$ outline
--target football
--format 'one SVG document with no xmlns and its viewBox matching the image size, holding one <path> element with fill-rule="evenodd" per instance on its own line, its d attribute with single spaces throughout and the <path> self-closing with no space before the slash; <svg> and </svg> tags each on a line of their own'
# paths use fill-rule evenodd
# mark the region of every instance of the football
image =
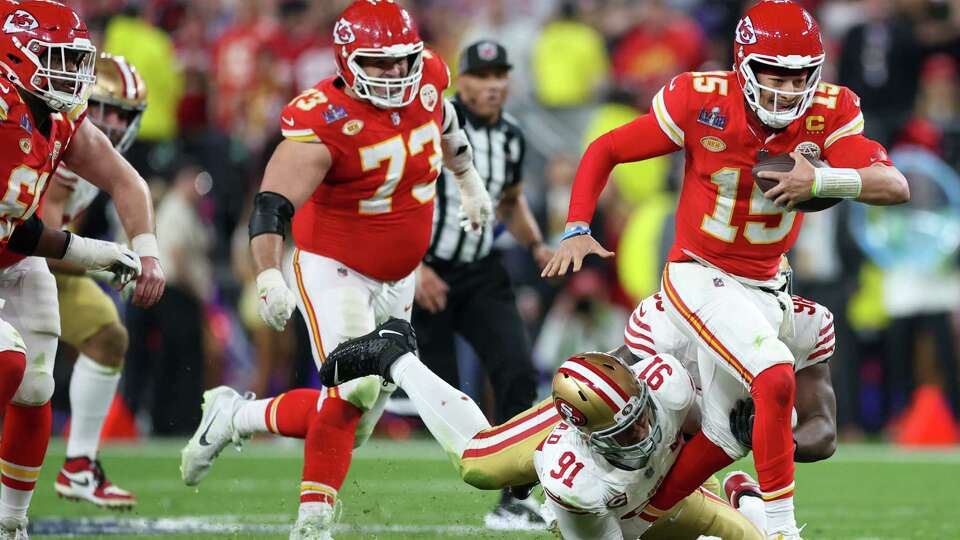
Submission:
<svg viewBox="0 0 960 540">
<path fill-rule="evenodd" d="M 779 154 L 760 160 L 752 169 L 753 178 L 758 187 L 765 193 L 779 183 L 776 179 L 760 178 L 757 174 L 763 171 L 788 172 L 794 168 L 795 160 L 788 154 Z M 795 211 L 808 212 L 815 212 L 830 208 L 843 200 L 839 198 L 815 198 L 800 203 L 795 207 Z M 823 167 L 827 164 L 820 159 L 804 156 L 814 167 Z"/>
</svg>

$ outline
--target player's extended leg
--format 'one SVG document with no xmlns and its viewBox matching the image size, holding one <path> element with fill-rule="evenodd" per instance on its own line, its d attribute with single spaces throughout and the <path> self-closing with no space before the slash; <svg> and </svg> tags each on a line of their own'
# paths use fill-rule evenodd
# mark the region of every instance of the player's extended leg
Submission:
<svg viewBox="0 0 960 540">
<path fill-rule="evenodd" d="M 43 259 L 30 257 L 0 273 L 0 297 L 5 300 L 0 316 L 20 332 L 26 349 L 26 368 L 21 382 L 6 409 L 0 452 L 2 463 L 2 486 L 0 490 L 0 531 L 26 524 L 26 516 L 51 434 L 51 409 L 49 401 L 53 394 L 54 382 L 52 375 L 60 327 L 55 282 Z"/>
<path fill-rule="evenodd" d="M 133 494 L 114 485 L 106 478 L 98 458 L 100 439 L 106 417 L 117 390 L 128 343 L 128 336 L 112 300 L 90 277 L 55 274 L 61 315 L 62 332 L 61 340 L 80 350 L 70 382 L 71 428 L 67 443 L 66 460 L 55 482 L 57 494 L 68 498 L 88 501 L 98 506 L 118 509 L 131 508 L 137 503 Z"/>
<path fill-rule="evenodd" d="M 664 271 L 663 288 L 668 313 L 687 335 L 699 343 L 701 376 L 706 366 L 712 365 L 750 390 L 757 408 L 754 433 L 754 458 L 765 500 L 770 535 L 781 534 L 789 538 L 799 537 L 793 510 L 793 442 L 791 428 L 791 412 L 794 400 L 793 358 L 789 350 L 779 338 L 779 329 L 785 311 L 790 311 L 790 298 L 746 286 L 723 272 L 695 263 L 669 263 Z M 715 470 L 706 470 L 721 463 L 717 449 L 722 448 L 730 459 L 741 453 L 728 447 L 724 438 L 717 436 L 719 430 L 709 431 L 708 426 L 726 424 L 728 410 L 704 406 L 704 438 L 699 441 L 700 451 L 715 456 L 716 460 L 700 459 L 685 447 L 651 504 L 656 509 L 668 508 Z M 743 388 L 729 385 L 708 389 L 708 381 L 703 379 L 705 397 L 733 398 Z"/>
</svg>

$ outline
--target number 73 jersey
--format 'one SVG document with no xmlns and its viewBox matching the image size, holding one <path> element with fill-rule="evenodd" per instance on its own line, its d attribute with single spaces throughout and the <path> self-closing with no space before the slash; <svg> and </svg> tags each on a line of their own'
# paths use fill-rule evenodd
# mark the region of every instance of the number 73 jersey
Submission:
<svg viewBox="0 0 960 540">
<path fill-rule="evenodd" d="M 333 160 L 331 169 L 307 202 L 295 212 L 292 228 L 294 241 L 299 249 L 334 259 L 363 274 L 381 281 L 394 281 L 407 276 L 416 268 L 429 246 L 431 236 L 435 185 L 442 164 L 441 131 L 444 110 L 442 93 L 449 84 L 449 73 L 442 59 L 429 51 L 423 51 L 423 74 L 418 94 L 412 103 L 402 108 L 379 109 L 368 102 L 350 98 L 338 76 L 326 79 L 303 93 L 286 106 L 281 115 L 282 134 L 288 140 L 327 145 Z"/>
<path fill-rule="evenodd" d="M 748 115 L 754 114 L 746 104 L 734 72 L 689 72 L 677 76 L 653 98 L 651 109 L 662 131 L 685 152 L 685 172 L 676 219 L 676 239 L 669 256 L 670 261 L 690 260 L 689 254 L 697 256 L 732 274 L 759 280 L 769 279 L 776 275 L 780 258 L 794 243 L 799 232 L 803 214 L 779 208 L 765 198 L 753 180 L 752 169 L 763 152 L 770 156 L 797 151 L 829 162 L 836 143 L 846 137 L 860 136 L 864 126 L 858 98 L 850 89 L 822 82 L 806 114 L 779 131 L 764 130 L 758 122 L 748 123 Z"/>
</svg>

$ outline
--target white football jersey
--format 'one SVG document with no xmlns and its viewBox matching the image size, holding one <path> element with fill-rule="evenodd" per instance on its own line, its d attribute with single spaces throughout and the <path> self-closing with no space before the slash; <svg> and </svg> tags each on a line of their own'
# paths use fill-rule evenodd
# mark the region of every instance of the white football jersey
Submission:
<svg viewBox="0 0 960 540">
<path fill-rule="evenodd" d="M 555 503 L 573 513 L 612 514 L 618 518 L 624 538 L 638 538 L 650 524 L 639 516 L 672 466 L 683 444 L 681 427 L 696 396 L 693 380 L 678 360 L 668 355 L 656 355 L 630 367 L 639 379 L 646 381 L 658 418 L 662 434 L 661 442 L 644 469 L 629 471 L 618 468 L 592 449 L 587 440 L 577 429 L 563 422 L 557 425 L 535 452 L 534 463 L 545 494 Z"/>
<path fill-rule="evenodd" d="M 677 358 L 691 373 L 699 385 L 699 371 L 696 366 L 697 356 L 697 346 L 695 341 L 688 339 L 667 315 L 661 294 L 657 293 L 644 299 L 632 313 L 624 332 L 625 343 L 633 355 L 643 359 L 656 354 L 668 354 Z M 794 336 L 782 340 L 794 355 L 796 372 L 816 364 L 827 361 L 832 355 L 835 347 L 835 336 L 832 313 L 821 304 L 793 295 Z"/>
</svg>

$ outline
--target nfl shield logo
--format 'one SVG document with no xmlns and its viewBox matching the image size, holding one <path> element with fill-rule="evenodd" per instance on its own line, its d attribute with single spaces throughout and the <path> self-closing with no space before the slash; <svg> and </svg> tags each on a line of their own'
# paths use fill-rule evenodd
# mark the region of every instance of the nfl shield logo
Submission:
<svg viewBox="0 0 960 540">
<path fill-rule="evenodd" d="M 397 112 L 392 112 L 391 115 L 391 119 L 392 123 L 396 126 L 400 124 L 401 118 L 399 113 Z"/>
</svg>

